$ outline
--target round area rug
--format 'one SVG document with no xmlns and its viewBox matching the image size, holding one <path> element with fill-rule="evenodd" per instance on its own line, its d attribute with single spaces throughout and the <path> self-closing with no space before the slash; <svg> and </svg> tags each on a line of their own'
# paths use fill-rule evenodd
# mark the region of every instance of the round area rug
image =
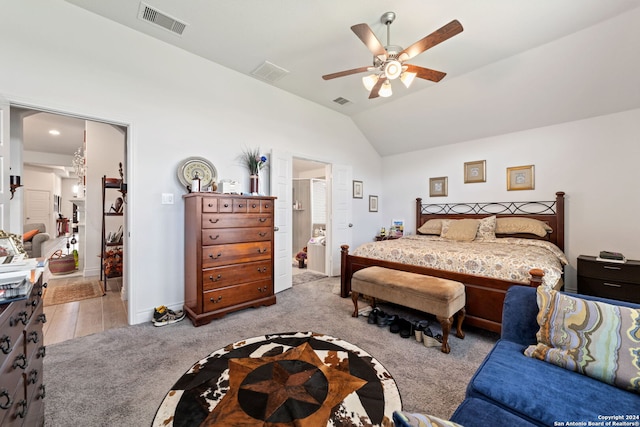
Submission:
<svg viewBox="0 0 640 427">
<path fill-rule="evenodd" d="M 297 332 L 260 336 L 236 342 L 212 353 L 192 366 L 176 383 L 166 395 L 157 412 L 152 426 L 206 426 L 217 425 L 240 426 L 281 426 L 294 425 L 302 427 L 333 426 L 391 426 L 393 410 L 401 410 L 401 399 L 395 382 L 387 370 L 373 357 L 355 345 L 330 336 L 309 332 Z"/>
</svg>

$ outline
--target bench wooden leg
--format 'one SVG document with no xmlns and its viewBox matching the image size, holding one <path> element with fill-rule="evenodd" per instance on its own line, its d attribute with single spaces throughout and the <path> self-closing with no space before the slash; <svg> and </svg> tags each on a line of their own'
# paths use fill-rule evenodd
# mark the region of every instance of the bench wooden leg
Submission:
<svg viewBox="0 0 640 427">
<path fill-rule="evenodd" d="M 351 295 L 354 306 L 354 311 L 352 315 L 352 317 L 358 317 L 358 303 L 359 293 L 354 291 L 351 291 Z"/>
<path fill-rule="evenodd" d="M 464 339 L 465 335 L 463 331 L 462 330 L 462 324 L 464 320 L 466 314 L 466 310 L 463 306 L 456 314 L 457 318 L 457 329 L 456 336 L 461 339 Z"/>
<path fill-rule="evenodd" d="M 442 341 L 441 351 L 447 354 L 451 351 L 448 343 L 448 339 L 452 323 L 453 323 L 453 317 L 447 318 L 436 316 L 437 319 L 441 325 L 443 331 L 442 336 L 443 336 Z"/>
</svg>

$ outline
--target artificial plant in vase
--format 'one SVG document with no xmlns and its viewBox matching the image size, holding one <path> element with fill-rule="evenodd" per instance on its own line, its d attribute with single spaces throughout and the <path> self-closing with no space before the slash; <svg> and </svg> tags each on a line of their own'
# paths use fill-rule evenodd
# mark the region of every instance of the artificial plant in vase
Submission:
<svg viewBox="0 0 640 427">
<path fill-rule="evenodd" d="M 245 149 L 239 157 L 242 163 L 246 166 L 249 171 L 250 175 L 250 193 L 254 195 L 258 195 L 258 180 L 259 172 L 265 165 L 267 161 L 266 156 L 260 154 L 260 148 L 255 148 L 253 149 Z"/>
</svg>

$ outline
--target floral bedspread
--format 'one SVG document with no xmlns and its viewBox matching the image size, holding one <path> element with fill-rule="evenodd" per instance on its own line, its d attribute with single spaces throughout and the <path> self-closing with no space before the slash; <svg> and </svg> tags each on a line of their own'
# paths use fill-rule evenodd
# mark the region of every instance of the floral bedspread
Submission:
<svg viewBox="0 0 640 427">
<path fill-rule="evenodd" d="M 500 238 L 492 240 L 465 242 L 454 241 L 435 236 L 411 235 L 398 239 L 367 243 L 357 248 L 352 255 L 426 267 L 529 284 L 530 275 L 529 271 L 535 267 L 544 270 L 543 286 L 556 289 L 562 277 L 563 267 L 568 263 L 565 254 L 555 245 L 547 241 L 515 238 Z"/>
</svg>

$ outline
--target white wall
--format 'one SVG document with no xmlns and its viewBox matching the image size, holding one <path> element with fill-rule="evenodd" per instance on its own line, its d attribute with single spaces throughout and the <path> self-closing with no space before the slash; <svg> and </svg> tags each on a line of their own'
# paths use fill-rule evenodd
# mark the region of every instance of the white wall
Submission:
<svg viewBox="0 0 640 427">
<path fill-rule="evenodd" d="M 595 255 L 602 249 L 623 252 L 629 258 L 640 259 L 640 223 L 637 219 L 640 208 L 638 193 L 638 162 L 640 158 L 640 108 L 626 112 L 504 135 L 389 157 L 383 159 L 384 197 L 380 202 L 384 209 L 383 225 L 389 226 L 393 218 L 406 219 L 406 230 L 415 233 L 415 199 L 420 196 L 424 202 L 440 203 L 453 202 L 490 202 L 534 200 L 555 200 L 555 191 L 565 191 L 566 201 L 565 251 L 571 265 L 565 269 L 567 289 L 575 290 L 576 258 L 580 254 Z M 524 191 L 506 191 L 506 167 L 535 164 L 535 189 Z M 464 184 L 464 162 L 487 160 L 487 182 Z M 448 197 L 429 198 L 429 177 L 448 176 Z"/>
<path fill-rule="evenodd" d="M 180 195 L 186 192 L 176 178 L 176 168 L 183 158 L 201 156 L 212 160 L 220 177 L 241 181 L 248 190 L 247 171 L 235 161 L 244 146 L 259 147 L 264 153 L 274 149 L 290 152 L 295 156 L 352 165 L 354 178 L 365 182 L 365 193 L 381 193 L 381 160 L 349 118 L 141 34 L 59 0 L 18 2 L 2 0 L 3 24 L 0 28 L 0 94 L 13 102 L 96 118 L 130 126 L 127 179 L 129 183 L 130 277 L 130 323 L 138 323 L 150 320 L 154 306 L 180 307 L 183 300 L 183 205 Z M 372 239 L 371 229 L 380 222 L 379 213 L 368 214 L 366 199 L 354 201 L 354 243 Z M 161 193 L 174 193 L 175 205 L 161 205 Z"/>
</svg>

